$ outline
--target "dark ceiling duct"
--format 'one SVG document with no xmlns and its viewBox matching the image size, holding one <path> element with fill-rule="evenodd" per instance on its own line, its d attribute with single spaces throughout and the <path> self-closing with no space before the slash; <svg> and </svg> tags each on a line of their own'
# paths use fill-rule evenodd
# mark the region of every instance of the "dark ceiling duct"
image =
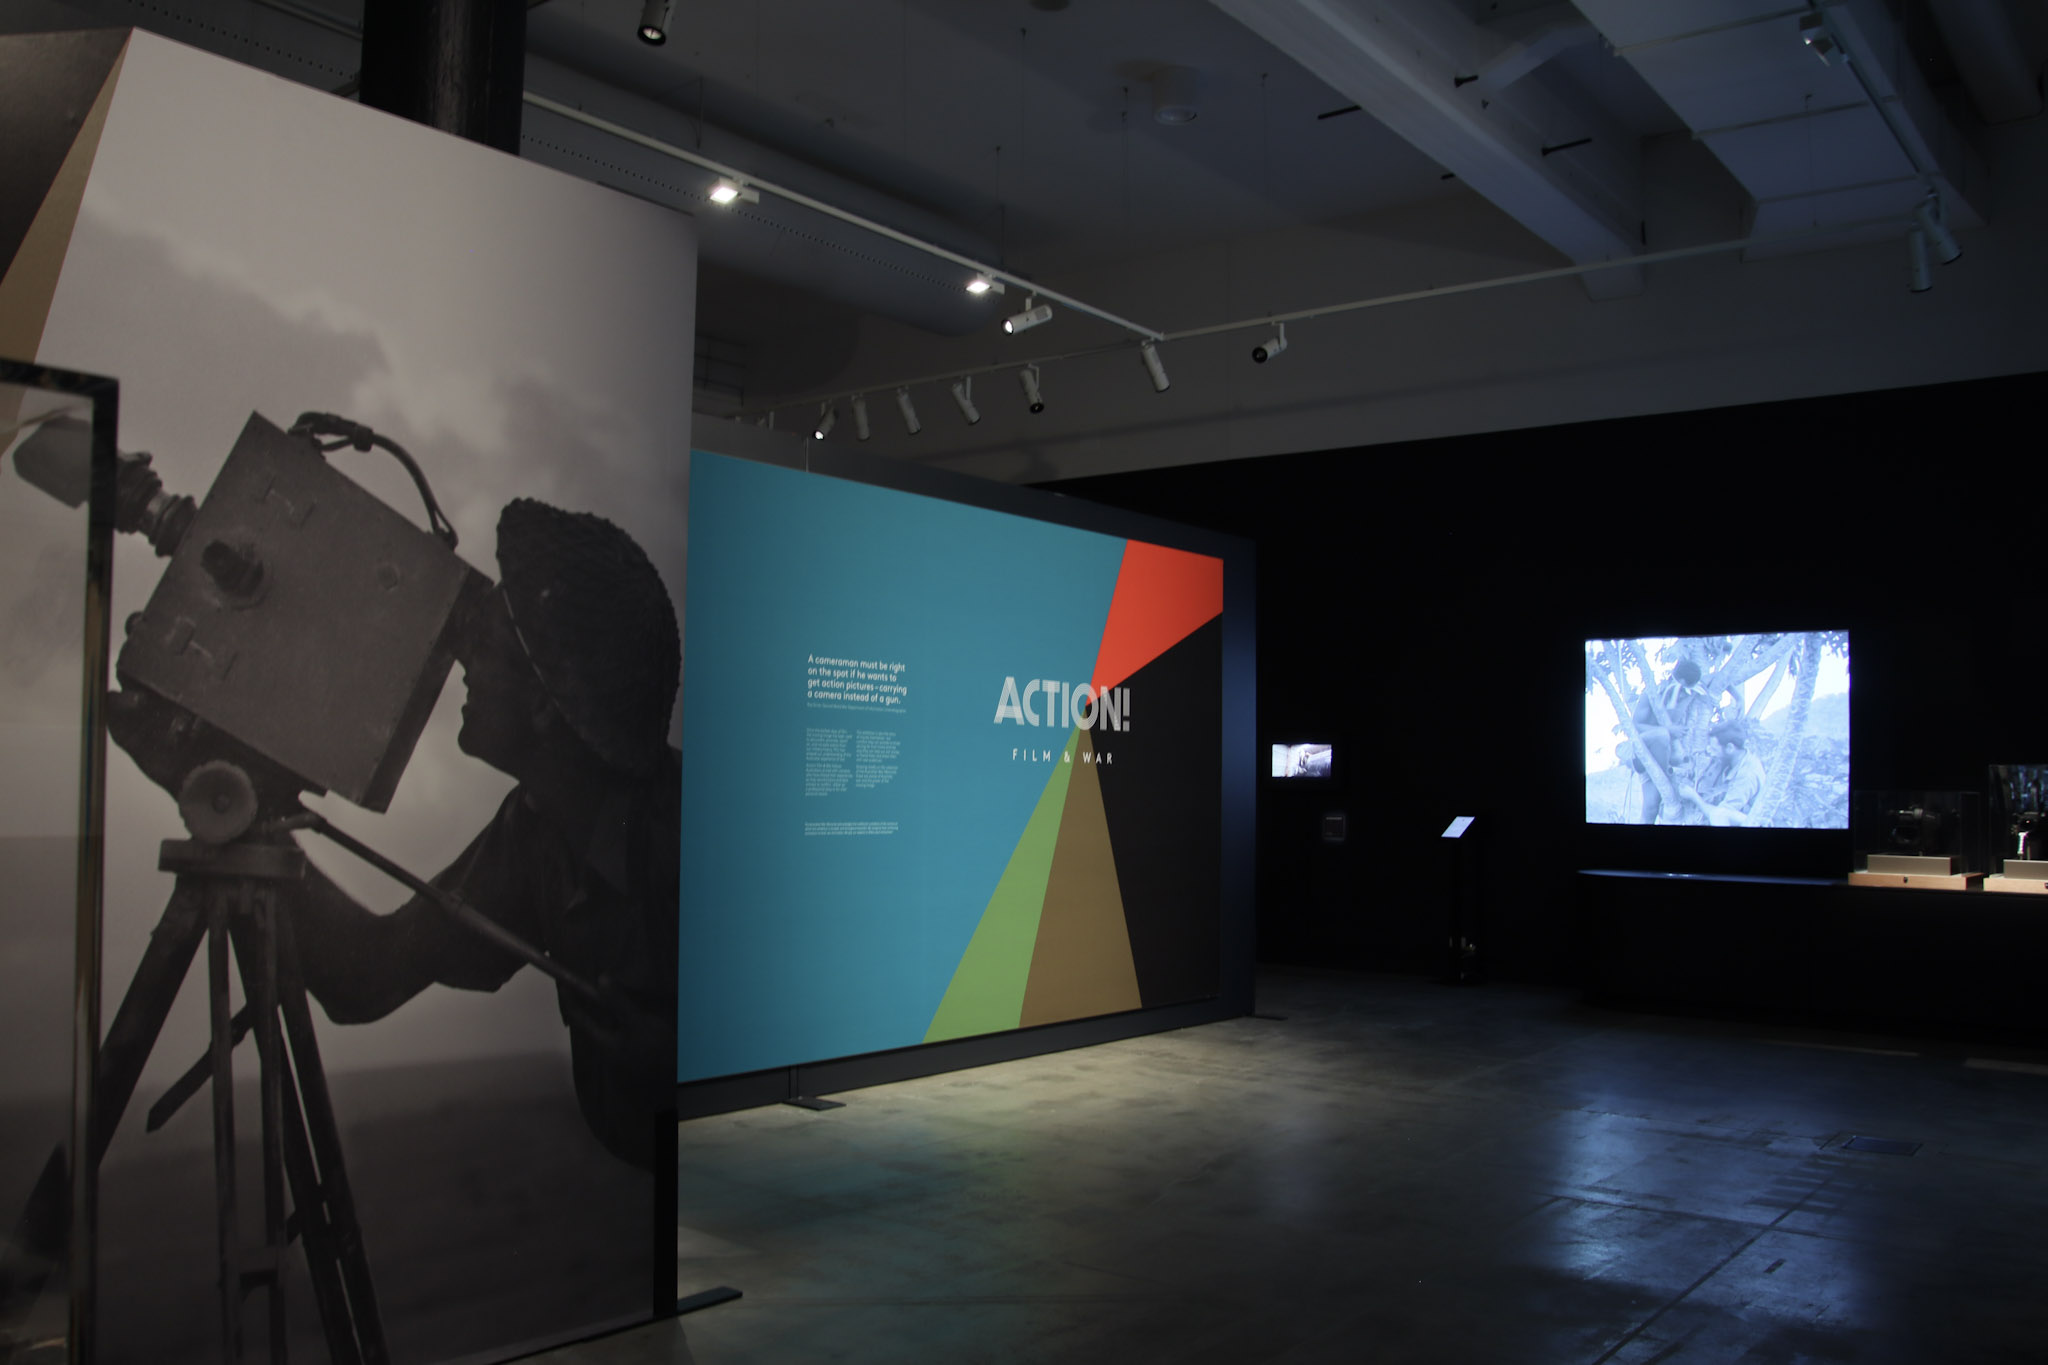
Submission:
<svg viewBox="0 0 2048 1365">
<path fill-rule="evenodd" d="M 360 100 L 365 105 L 516 154 L 520 141 L 527 0 L 364 0 Z"/>
</svg>

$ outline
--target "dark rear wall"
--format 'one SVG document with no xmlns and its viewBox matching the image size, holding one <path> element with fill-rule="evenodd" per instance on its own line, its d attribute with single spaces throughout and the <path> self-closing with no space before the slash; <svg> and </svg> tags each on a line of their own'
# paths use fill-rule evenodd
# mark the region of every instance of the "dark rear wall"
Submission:
<svg viewBox="0 0 2048 1365">
<path fill-rule="evenodd" d="M 1341 774 L 1330 786 L 1262 785 L 1258 850 L 1260 958 L 1402 972 L 1440 969 L 1450 866 L 1440 832 L 1453 813 L 1481 815 L 1482 948 L 1494 976 L 1543 981 L 1578 980 L 1574 871 L 1582 866 L 1840 876 L 1851 866 L 1847 833 L 1590 827 L 1583 824 L 1583 643 L 1587 638 L 1845 627 L 1852 632 L 1853 786 L 1982 789 L 1989 762 L 2048 762 L 2048 598 L 2041 527 L 2048 498 L 2040 410 L 2048 376 L 2036 376 L 1175 468 L 1046 484 L 1057 491 L 1255 539 L 1259 553 L 1259 742 L 1334 738 Z M 1349 841 L 1322 843 L 1321 816 L 1346 812 Z"/>
</svg>

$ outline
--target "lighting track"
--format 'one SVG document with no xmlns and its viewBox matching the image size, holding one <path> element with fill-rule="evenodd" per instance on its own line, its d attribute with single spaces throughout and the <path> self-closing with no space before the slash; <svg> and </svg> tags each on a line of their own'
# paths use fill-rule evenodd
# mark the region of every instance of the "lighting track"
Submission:
<svg viewBox="0 0 2048 1365">
<path fill-rule="evenodd" d="M 1664 250 L 1600 261 L 1466 282 L 1258 316 L 1160 334 L 1154 339 L 1161 344 L 1279 325 L 1383 307 L 1584 276 L 1604 270 L 1630 268 L 1880 229 L 1907 229 L 1917 225 L 1911 216 L 1887 216 Z M 1029 366 L 1043 366 L 1136 349 L 1131 341 L 1119 341 L 1077 350 L 1010 359 L 985 365 L 959 368 L 907 378 L 879 380 L 859 386 L 784 399 L 777 402 L 704 415 L 720 421 L 765 418 L 782 411 L 890 389 L 902 390 Z"/>
<path fill-rule="evenodd" d="M 745 185 L 754 190 L 794 203 L 948 262 L 979 275 L 1109 323 L 1140 338 L 1155 341 L 1165 338 L 1163 333 L 1020 276 L 966 256 L 791 189 L 765 181 L 738 168 L 530 91 L 522 92 L 526 104 Z"/>
</svg>

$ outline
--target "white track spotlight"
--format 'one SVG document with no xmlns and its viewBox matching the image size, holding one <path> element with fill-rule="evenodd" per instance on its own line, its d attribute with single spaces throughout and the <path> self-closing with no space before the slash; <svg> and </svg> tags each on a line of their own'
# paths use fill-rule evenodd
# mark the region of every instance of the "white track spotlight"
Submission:
<svg viewBox="0 0 2048 1365">
<path fill-rule="evenodd" d="M 825 439 L 836 424 L 837 416 L 835 408 L 829 401 L 821 405 L 819 417 L 814 427 L 813 438 L 819 440 Z"/>
<path fill-rule="evenodd" d="M 1276 325 L 1276 329 L 1273 335 L 1253 348 L 1251 354 L 1252 361 L 1262 364 L 1283 352 L 1288 346 L 1284 323 Z"/>
<path fill-rule="evenodd" d="M 983 274 L 976 274 L 965 286 L 968 293 L 979 296 L 991 293 L 1000 295 L 1006 292 L 1003 283 Z"/>
<path fill-rule="evenodd" d="M 1020 333 L 1050 320 L 1053 311 L 1050 305 L 1036 303 L 1035 298 L 1028 300 L 1025 311 L 1007 318 L 1002 325 L 1004 332 L 1012 335 Z"/>
<path fill-rule="evenodd" d="M 981 415 L 972 400 L 972 376 L 967 376 L 951 385 L 951 393 L 963 416 L 970 426 L 976 424 L 981 420 Z"/>
<path fill-rule="evenodd" d="M 896 390 L 896 401 L 908 433 L 914 435 L 922 430 L 907 387 Z"/>
<path fill-rule="evenodd" d="M 1930 193 L 1916 205 L 1913 213 L 1914 219 L 1930 243 L 1936 259 L 1943 264 L 1952 263 L 1962 255 L 1962 247 L 1945 224 L 1942 203 L 1938 193 Z"/>
<path fill-rule="evenodd" d="M 865 395 L 855 395 L 851 401 L 857 439 L 864 442 L 870 439 L 871 431 Z"/>
<path fill-rule="evenodd" d="M 645 0 L 637 32 L 642 42 L 652 46 L 660 46 L 666 42 L 668 25 L 672 15 L 674 0 Z"/>
<path fill-rule="evenodd" d="M 1140 344 L 1139 353 L 1156 391 L 1165 392 L 1170 386 L 1170 380 L 1158 355 L 1155 342 L 1148 339 Z"/>
<path fill-rule="evenodd" d="M 1932 288 L 1931 260 L 1927 235 L 1916 226 L 1908 231 L 1907 237 L 1910 271 L 1910 292 L 1917 293 L 1926 292 Z"/>
<path fill-rule="evenodd" d="M 759 203 L 760 192 L 752 186 L 721 177 L 708 193 L 712 202 L 721 206 L 730 206 L 736 202 Z"/>
<path fill-rule="evenodd" d="M 1830 66 L 1848 61 L 1848 55 L 1823 14 L 1817 9 L 1801 17 L 1798 28 L 1802 39 L 1809 49 L 1825 64 Z"/>
<path fill-rule="evenodd" d="M 1045 407 L 1039 382 L 1039 368 L 1035 365 L 1026 365 L 1019 372 L 1019 379 L 1027 400 L 1028 409 L 1031 414 L 1042 413 Z"/>
</svg>

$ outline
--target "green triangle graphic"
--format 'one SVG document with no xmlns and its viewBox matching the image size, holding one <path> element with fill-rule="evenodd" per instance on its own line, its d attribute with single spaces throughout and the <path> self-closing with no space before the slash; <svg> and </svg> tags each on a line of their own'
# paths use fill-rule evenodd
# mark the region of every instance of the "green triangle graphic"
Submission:
<svg viewBox="0 0 2048 1365">
<path fill-rule="evenodd" d="M 1013 852 L 924 1037 L 928 1042 L 1018 1028 L 1047 886 L 1079 734 L 1077 729 L 1071 735 Z"/>
</svg>

